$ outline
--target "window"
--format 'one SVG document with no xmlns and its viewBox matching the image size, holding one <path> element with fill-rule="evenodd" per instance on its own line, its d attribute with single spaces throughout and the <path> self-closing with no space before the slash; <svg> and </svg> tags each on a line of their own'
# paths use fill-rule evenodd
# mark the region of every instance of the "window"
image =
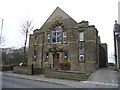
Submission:
<svg viewBox="0 0 120 90">
<path fill-rule="evenodd" d="M 67 33 L 65 32 L 63 32 L 63 43 L 66 43 L 67 41 Z"/>
<path fill-rule="evenodd" d="M 80 41 L 84 41 L 84 32 L 80 32 Z"/>
<path fill-rule="evenodd" d="M 79 52 L 79 60 L 82 61 L 84 60 L 84 48 L 81 48 Z"/>
<path fill-rule="evenodd" d="M 34 49 L 34 53 L 33 58 L 36 59 L 37 55 L 36 51 Z"/>
<path fill-rule="evenodd" d="M 37 45 L 37 41 L 35 37 L 34 44 L 35 47 Z"/>
<path fill-rule="evenodd" d="M 67 54 L 66 52 L 64 58 L 67 59 Z"/>
<path fill-rule="evenodd" d="M 48 39 L 47 43 L 51 43 L 51 39 L 50 36 L 52 35 L 48 34 L 47 35 L 47 41 Z"/>
<path fill-rule="evenodd" d="M 35 54 L 33 58 L 36 59 L 36 55 Z"/>
<path fill-rule="evenodd" d="M 46 53 L 46 59 L 48 59 L 48 53 Z"/>
<path fill-rule="evenodd" d="M 56 26 L 52 32 L 52 43 L 61 43 L 62 37 L 62 35 L 61 26 Z"/>
</svg>

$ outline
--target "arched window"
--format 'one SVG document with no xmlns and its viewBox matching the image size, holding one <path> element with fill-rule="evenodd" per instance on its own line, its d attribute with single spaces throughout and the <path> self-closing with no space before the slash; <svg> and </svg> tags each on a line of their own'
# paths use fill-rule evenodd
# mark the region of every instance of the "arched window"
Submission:
<svg viewBox="0 0 120 90">
<path fill-rule="evenodd" d="M 79 60 L 82 61 L 84 60 L 84 48 L 81 48 L 79 52 Z"/>
<path fill-rule="evenodd" d="M 57 26 L 53 29 L 52 34 L 52 43 L 61 43 L 62 39 L 62 32 L 61 28 L 62 30 L 61 26 Z"/>
</svg>

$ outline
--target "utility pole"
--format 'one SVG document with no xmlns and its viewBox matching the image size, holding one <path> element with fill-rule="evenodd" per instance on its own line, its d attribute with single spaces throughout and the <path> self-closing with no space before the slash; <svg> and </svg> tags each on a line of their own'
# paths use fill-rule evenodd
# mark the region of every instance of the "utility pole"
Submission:
<svg viewBox="0 0 120 90">
<path fill-rule="evenodd" d="M 2 20 L 1 27 L 0 40 L 0 66 L 1 68 L 3 63 L 4 65 L 4 62 L 2 62 L 2 50 L 1 46 L 2 40 L 2 35 L 3 23 L 3 18 Z M 1 19 L 1 18 L 0 17 L 0 19 Z"/>
<path fill-rule="evenodd" d="M 4 20 L 2 18 L 1 29 L 0 40 L 0 44 L 2 41 L 2 34 L 3 26 L 3 22 Z M 0 19 L 1 19 L 1 18 L 0 17 Z"/>
<path fill-rule="evenodd" d="M 116 70 L 120 70 L 120 49 L 119 51 L 120 48 L 120 44 L 119 46 L 120 42 L 120 26 L 117 22 L 116 20 L 114 26 L 114 32 L 113 30 L 114 36 L 114 46 L 115 60 L 115 65 L 116 67 L 115 68 Z"/>
</svg>

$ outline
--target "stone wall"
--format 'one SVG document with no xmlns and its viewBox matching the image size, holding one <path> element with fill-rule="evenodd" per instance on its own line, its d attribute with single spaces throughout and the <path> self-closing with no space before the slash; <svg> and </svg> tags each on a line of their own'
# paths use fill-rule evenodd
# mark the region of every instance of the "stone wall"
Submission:
<svg viewBox="0 0 120 90">
<path fill-rule="evenodd" d="M 77 23 L 71 20 L 68 19 L 59 21 L 64 26 L 63 31 L 67 32 L 67 43 L 53 44 L 48 44 L 47 41 L 47 33 L 51 33 L 50 26 L 56 22 L 49 22 L 49 24 L 46 23 L 41 29 L 37 30 L 35 30 L 33 35 L 30 35 L 29 52 L 28 66 L 29 65 L 34 64 L 34 67 L 32 68 L 41 68 L 45 66 L 45 62 L 44 64 L 45 58 L 47 52 L 49 57 L 48 60 L 48 62 L 52 64 L 53 60 L 52 62 L 53 57 L 52 54 L 53 53 L 55 52 L 49 52 L 50 49 L 55 47 L 56 48 L 63 50 L 61 51 L 56 51 L 61 55 L 60 57 L 60 61 L 63 61 L 64 59 L 64 54 L 66 51 L 68 56 L 67 60 L 71 63 L 71 70 L 76 70 L 81 71 L 81 69 L 85 71 L 92 72 L 98 68 L 98 46 L 99 46 L 97 42 L 98 35 L 98 31 L 96 30 L 95 26 L 88 26 L 88 22 L 85 22 L 79 23 L 78 28 L 77 25 Z M 79 51 L 82 46 L 85 50 L 85 60 L 84 62 L 80 62 L 79 59 Z M 36 36 L 37 36 L 36 41 L 37 39 L 37 45 L 35 47 L 36 47 L 37 55 L 36 61 L 34 62 L 32 57 L 34 53 L 34 38 Z M 82 31 L 84 31 L 85 35 L 85 41 L 81 42 L 79 40 L 79 33 Z M 82 64 L 83 67 L 79 66 Z M 78 29 L 74 28 L 75 27 L 77 27 L 77 28 Z M 71 22 L 68 22 L 69 21 Z"/>
<path fill-rule="evenodd" d="M 86 81 L 88 77 L 90 74 L 83 73 L 72 71 L 45 71 L 45 77 L 52 78 L 64 79 L 71 80 L 84 81 Z"/>
<path fill-rule="evenodd" d="M 44 74 L 44 68 L 33 68 L 32 73 L 32 75 L 39 74 Z"/>
<path fill-rule="evenodd" d="M 13 69 L 14 74 L 15 73 L 24 74 L 29 74 L 29 70 L 27 66 L 14 66 Z"/>
<path fill-rule="evenodd" d="M 38 74 L 43 74 L 44 72 L 44 68 L 34 68 L 31 66 L 15 66 L 13 67 L 13 71 L 14 73 L 25 74 L 35 75 Z"/>
<path fill-rule="evenodd" d="M 108 55 L 107 50 L 107 44 L 105 43 L 101 43 L 99 46 L 99 68 L 106 67 L 108 63 L 108 58 L 107 55 L 108 57 L 107 53 Z"/>
<path fill-rule="evenodd" d="M 13 70 L 13 65 L 3 65 L 5 66 L 1 66 L 1 70 L 0 71 L 9 71 Z"/>
</svg>

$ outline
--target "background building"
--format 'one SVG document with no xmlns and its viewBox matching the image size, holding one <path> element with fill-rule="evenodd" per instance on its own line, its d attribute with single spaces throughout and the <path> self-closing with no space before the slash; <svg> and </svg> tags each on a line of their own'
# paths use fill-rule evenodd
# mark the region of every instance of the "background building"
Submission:
<svg viewBox="0 0 120 90">
<path fill-rule="evenodd" d="M 98 32 L 94 25 L 89 25 L 89 22 L 87 21 L 82 21 L 79 23 L 78 23 L 74 20 L 62 10 L 58 7 L 57 7 L 50 17 L 47 20 L 41 28 L 39 29 L 34 30 L 33 34 L 30 35 L 29 42 L 29 55 L 28 64 L 29 66 L 33 65 L 33 68 L 42 68 L 46 66 L 48 66 L 55 69 L 60 69 L 60 62 L 66 61 L 69 62 L 71 67 L 70 70 L 75 71 L 88 72 L 92 72 L 99 68 L 107 65 L 107 44 L 102 44 L 100 41 L 100 37 L 98 36 Z M 99 56 L 100 54 L 100 58 Z"/>
</svg>

